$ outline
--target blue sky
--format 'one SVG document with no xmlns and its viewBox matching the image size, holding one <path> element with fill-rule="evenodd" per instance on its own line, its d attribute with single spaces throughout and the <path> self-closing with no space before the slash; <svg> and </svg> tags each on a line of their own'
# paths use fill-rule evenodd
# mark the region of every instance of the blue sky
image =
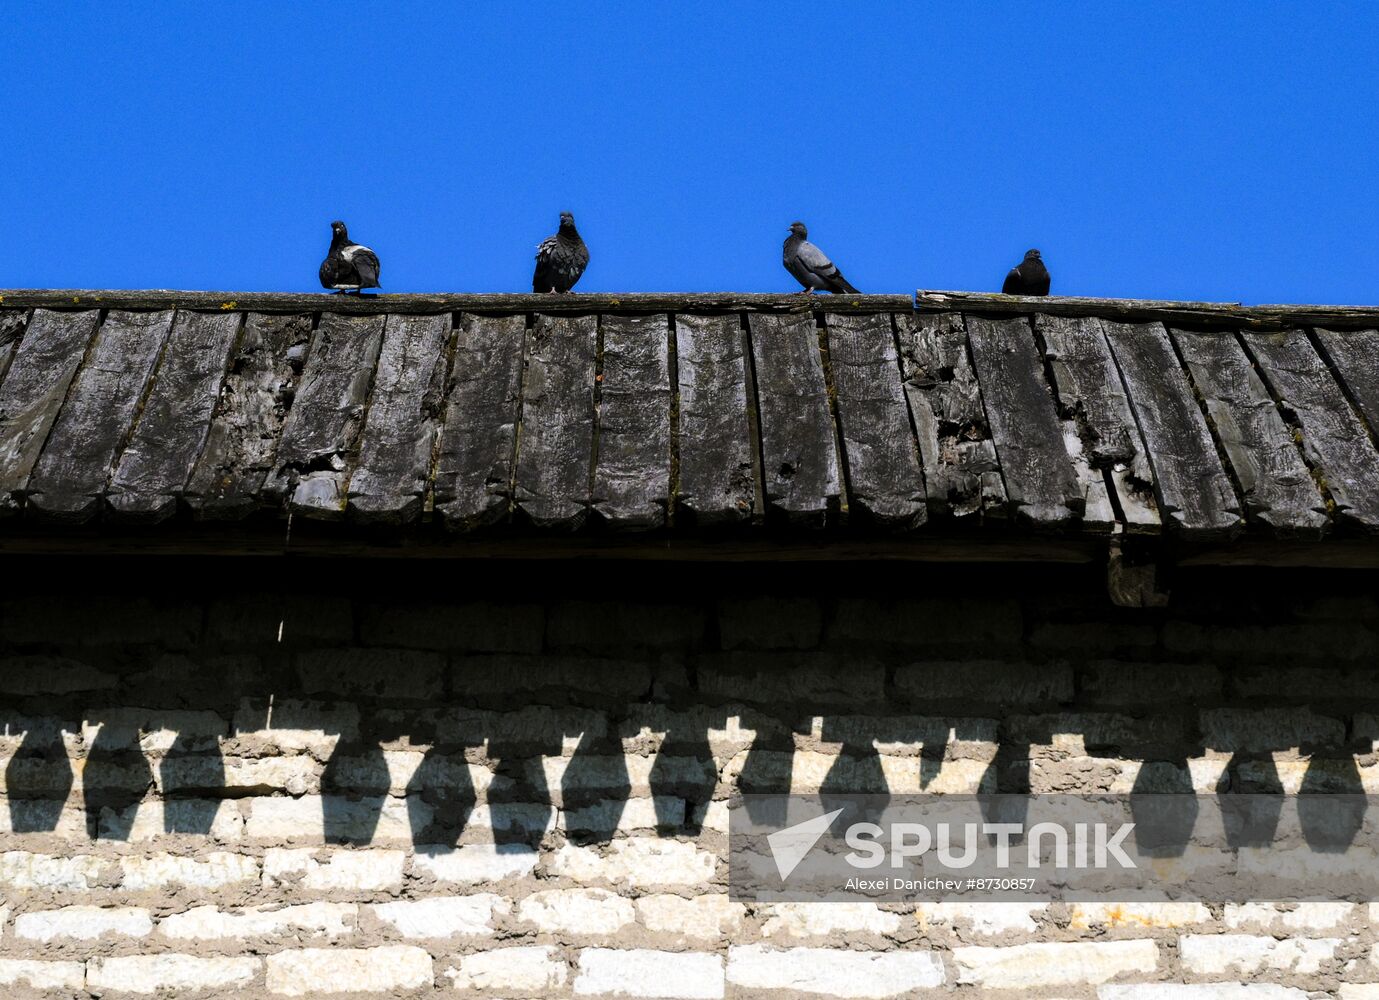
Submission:
<svg viewBox="0 0 1379 1000">
<path fill-rule="evenodd" d="M 1375 302 L 1379 293 L 1379 85 L 1374 70 L 1379 4 L 1211 4 L 738 4 L 462 5 L 278 4 L 12 4 L 3 13 L 0 286 L 313 290 L 334 217 L 381 255 L 383 291 L 517 291 L 529 288 L 533 246 L 573 210 L 593 256 L 579 291 L 796 290 L 780 263 L 780 244 L 795 217 L 861 290 L 994 289 L 1028 246 L 1042 248 L 1058 293 L 1277 302 Z"/>
</svg>

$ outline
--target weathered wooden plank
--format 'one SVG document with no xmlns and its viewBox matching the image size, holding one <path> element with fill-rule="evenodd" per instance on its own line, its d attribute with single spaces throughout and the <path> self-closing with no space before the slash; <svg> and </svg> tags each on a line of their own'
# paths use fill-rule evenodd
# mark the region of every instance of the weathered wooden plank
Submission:
<svg viewBox="0 0 1379 1000">
<path fill-rule="evenodd" d="M 1186 539 L 1207 540 L 1232 536 L 1241 529 L 1240 503 L 1219 459 L 1204 416 L 1161 324 L 1127 324 L 1103 321 L 1103 327 L 1128 393 L 1129 401 L 1146 447 L 1162 518 Z"/>
<path fill-rule="evenodd" d="M 286 415 L 271 477 L 264 483 L 264 493 L 273 498 L 290 493 L 289 510 L 314 518 L 337 519 L 345 515 L 345 484 L 350 459 L 354 455 L 381 344 L 385 316 L 347 316 L 326 312 L 318 323 L 293 404 Z"/>
<path fill-rule="evenodd" d="M 830 511 L 838 509 L 842 490 L 834 424 L 830 410 L 816 324 L 811 316 L 779 316 L 752 314 L 749 319 L 760 422 L 765 495 L 768 507 L 796 526 L 824 527 Z"/>
<path fill-rule="evenodd" d="M 1124 322 L 1153 321 L 1196 328 L 1247 329 L 1276 329 L 1289 326 L 1326 326 L 1340 329 L 1379 328 L 1379 306 L 1241 305 L 1237 303 L 1222 303 L 1051 296 L 1035 298 L 974 292 L 918 290 L 915 297 L 915 308 L 922 312 L 962 311 L 966 313 L 993 316 L 1028 315 L 1036 311 L 1043 314 L 1067 316 L 1091 316 Z"/>
<path fill-rule="evenodd" d="M 1320 536 L 1329 523 L 1321 495 L 1276 405 L 1235 337 L 1218 333 L 1200 333 L 1172 330 L 1171 334 L 1187 366 L 1243 492 L 1247 516 L 1268 525 L 1280 535 Z"/>
<path fill-rule="evenodd" d="M 129 443 L 122 454 L 112 480 L 107 501 L 116 517 L 154 523 L 175 513 L 178 497 L 182 494 L 205 441 L 220 392 L 228 359 L 244 317 L 231 313 L 178 312 L 152 388 Z"/>
<path fill-rule="evenodd" d="M 471 530 L 504 518 L 510 511 L 513 473 L 513 459 L 520 405 L 525 329 L 524 316 L 485 317 L 463 312 L 458 318 L 454 358 L 451 368 L 434 488 L 434 504 L 446 528 L 453 531 Z"/>
<path fill-rule="evenodd" d="M 2 309 L 0 313 L 0 383 L 4 379 L 30 317 L 32 310 L 12 309 Z"/>
<path fill-rule="evenodd" d="M 665 523 L 670 500 L 670 433 L 669 320 L 666 314 L 643 316 L 605 315 L 600 321 L 603 346 L 593 498 L 593 507 L 611 528 L 636 530 L 659 528 Z"/>
<path fill-rule="evenodd" d="M 965 323 L 1007 494 L 1017 516 L 1042 526 L 1058 526 L 1083 513 L 1085 503 L 1062 439 L 1062 430 L 1027 318 L 995 319 L 967 315 Z"/>
<path fill-rule="evenodd" d="M 1083 499 L 1084 509 L 1080 526 L 1083 531 L 1094 533 L 1108 533 L 1114 528 L 1116 521 L 1115 509 L 1110 500 L 1105 478 L 1101 471 L 1093 467 L 1084 449 L 1084 442 L 1076 420 L 1062 420 L 1062 426 L 1064 443 Z"/>
<path fill-rule="evenodd" d="M 273 465 L 278 439 L 296 390 L 312 334 L 312 317 L 303 315 L 282 316 L 251 313 L 245 316 L 243 329 L 222 387 L 203 450 L 187 483 L 184 500 L 198 517 L 221 520 L 242 518 L 262 506 L 261 487 Z"/>
<path fill-rule="evenodd" d="M 1259 362 L 1260 373 L 1287 414 L 1291 414 L 1301 432 L 1302 451 L 1337 505 L 1336 516 L 1371 530 L 1379 529 L 1379 454 L 1369 436 L 1334 378 L 1301 329 L 1274 333 L 1243 333 L 1245 344 Z"/>
<path fill-rule="evenodd" d="M 0 515 L 16 513 L 22 506 L 22 494 L 69 389 L 70 383 L 96 330 L 99 311 L 61 312 L 39 309 L 35 311 L 0 387 Z"/>
<path fill-rule="evenodd" d="M 875 523 L 900 528 L 913 528 L 927 521 L 927 504 L 917 444 L 902 383 L 891 316 L 849 316 L 832 316 L 827 323 L 828 349 L 835 391 L 842 447 L 846 463 L 851 512 L 860 512 Z"/>
<path fill-rule="evenodd" d="M 596 368 L 597 322 L 594 316 L 560 317 L 541 315 L 529 332 L 515 488 L 516 503 L 535 526 L 575 530 L 585 522 L 589 510 L 593 437 L 593 394 Z"/>
<path fill-rule="evenodd" d="M 420 515 L 429 479 L 434 445 L 440 422 L 451 321 L 450 315 L 422 316 L 394 315 L 387 317 L 372 396 L 361 434 L 358 463 L 348 481 L 348 508 L 352 517 L 361 522 L 400 524 L 413 521 Z"/>
<path fill-rule="evenodd" d="M 736 313 L 746 311 L 766 311 L 784 313 L 855 313 L 904 311 L 913 307 L 913 296 L 875 294 L 806 296 L 802 294 L 721 292 L 703 293 L 456 294 L 450 293 L 340 295 L 328 293 L 281 293 L 159 290 L 0 290 L 0 306 L 26 308 L 187 309 L 209 311 L 242 311 L 272 313 L 313 313 L 328 312 L 353 315 L 473 312 L 496 315 L 540 313 L 552 315 L 579 315 L 608 312 L 631 313 Z"/>
<path fill-rule="evenodd" d="M 977 512 L 989 516 L 1005 516 L 1008 503 L 979 387 L 969 360 L 966 333 L 960 313 L 926 315 L 896 315 L 901 355 L 904 363 L 905 389 L 915 421 L 930 515 L 963 517 Z"/>
<path fill-rule="evenodd" d="M 748 411 L 748 377 L 744 338 L 739 316 L 677 315 L 676 320 L 677 373 L 679 392 L 679 477 L 677 506 L 695 526 L 741 523 L 751 517 L 754 498 L 754 448 Z"/>
<path fill-rule="evenodd" d="M 1316 329 L 1315 334 L 1331 370 L 1347 389 L 1372 432 L 1379 431 L 1379 329 L 1347 331 Z"/>
<path fill-rule="evenodd" d="M 1062 418 L 1073 420 L 1081 442 L 1080 458 L 1092 468 L 1108 470 L 1129 533 L 1157 533 L 1161 527 L 1153 496 L 1152 475 L 1141 436 L 1128 402 L 1099 319 L 1055 316 L 1040 313 L 1035 318 L 1035 325 L 1053 380 Z M 1078 468 L 1078 480 L 1089 486 L 1085 474 Z M 1070 451 L 1077 469 L 1079 457 Z"/>
<path fill-rule="evenodd" d="M 76 375 L 26 488 L 28 508 L 49 519 L 81 523 L 97 512 L 120 450 L 128 437 L 149 380 L 172 325 L 174 313 L 170 310 L 159 312 L 109 312 L 96 334 L 87 360 Z"/>
</svg>

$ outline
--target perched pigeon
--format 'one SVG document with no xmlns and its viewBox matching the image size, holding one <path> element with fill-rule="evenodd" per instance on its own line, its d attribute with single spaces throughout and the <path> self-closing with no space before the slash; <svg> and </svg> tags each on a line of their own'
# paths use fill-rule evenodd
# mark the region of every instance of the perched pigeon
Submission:
<svg viewBox="0 0 1379 1000">
<path fill-rule="evenodd" d="M 832 293 L 858 293 L 823 252 L 807 241 L 807 228 L 801 221 L 791 223 L 789 237 L 785 240 L 783 248 L 783 266 L 804 286 L 806 294 L 817 290 L 825 290 Z"/>
<path fill-rule="evenodd" d="M 1025 255 L 1021 264 L 1010 270 L 1003 283 L 1002 292 L 1008 294 L 1035 296 L 1047 296 L 1050 288 L 1050 276 L 1042 260 L 1040 250 L 1030 248 Z"/>
<path fill-rule="evenodd" d="M 321 265 L 319 275 L 322 286 L 342 292 L 353 291 L 358 292 L 362 289 L 380 287 L 378 279 L 380 267 L 378 258 L 372 249 L 350 241 L 345 224 L 338 220 L 331 223 L 333 235 L 328 255 Z"/>
<path fill-rule="evenodd" d="M 569 292 L 578 281 L 589 262 L 589 252 L 577 230 L 571 213 L 563 212 L 560 216 L 560 225 L 557 233 L 542 241 L 537 247 L 536 264 L 533 279 L 533 292 Z"/>
</svg>

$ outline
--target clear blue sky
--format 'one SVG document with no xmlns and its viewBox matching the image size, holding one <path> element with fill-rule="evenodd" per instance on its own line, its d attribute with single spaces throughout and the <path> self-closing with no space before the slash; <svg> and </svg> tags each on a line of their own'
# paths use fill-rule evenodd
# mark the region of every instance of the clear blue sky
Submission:
<svg viewBox="0 0 1379 1000">
<path fill-rule="evenodd" d="M 509 291 L 529 289 L 533 247 L 571 209 L 593 253 L 580 291 L 797 290 L 780 263 L 780 245 L 795 217 L 861 290 L 908 293 L 916 288 L 994 289 L 1028 246 L 1042 248 L 1058 293 L 1278 302 L 1379 302 L 1379 4 L 951 4 L 668 4 L 448 5 L 328 4 L 12 3 L 3 16 L 0 287 L 102 287 L 312 291 L 334 217 L 381 255 L 384 291 Z"/>
</svg>

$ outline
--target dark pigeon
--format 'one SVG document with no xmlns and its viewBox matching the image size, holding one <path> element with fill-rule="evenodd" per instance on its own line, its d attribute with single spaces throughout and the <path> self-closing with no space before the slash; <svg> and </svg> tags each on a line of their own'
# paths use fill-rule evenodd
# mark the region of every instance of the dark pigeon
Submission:
<svg viewBox="0 0 1379 1000">
<path fill-rule="evenodd" d="M 558 232 L 544 240 L 537 246 L 536 263 L 533 280 L 533 293 L 565 293 L 571 290 L 581 277 L 589 261 L 589 252 L 577 230 L 571 212 L 562 212 Z"/>
<path fill-rule="evenodd" d="M 372 249 L 351 241 L 344 223 L 338 220 L 331 223 L 333 235 L 328 255 L 321 265 L 319 274 L 322 287 L 343 292 L 353 291 L 358 292 L 362 289 L 380 287 L 378 279 L 380 268 L 379 259 Z"/>
<path fill-rule="evenodd" d="M 1006 294 L 1033 296 L 1045 296 L 1049 294 L 1050 284 L 1050 276 L 1042 260 L 1040 250 L 1030 248 L 1025 255 L 1021 264 L 1010 270 L 1003 283 L 1002 292 Z"/>
<path fill-rule="evenodd" d="M 846 280 L 839 270 L 819 248 L 807 241 L 807 228 L 801 221 L 791 223 L 790 234 L 783 245 L 783 265 L 804 287 L 807 294 L 819 289 L 837 294 L 846 293 L 859 294 L 857 289 Z"/>
</svg>

